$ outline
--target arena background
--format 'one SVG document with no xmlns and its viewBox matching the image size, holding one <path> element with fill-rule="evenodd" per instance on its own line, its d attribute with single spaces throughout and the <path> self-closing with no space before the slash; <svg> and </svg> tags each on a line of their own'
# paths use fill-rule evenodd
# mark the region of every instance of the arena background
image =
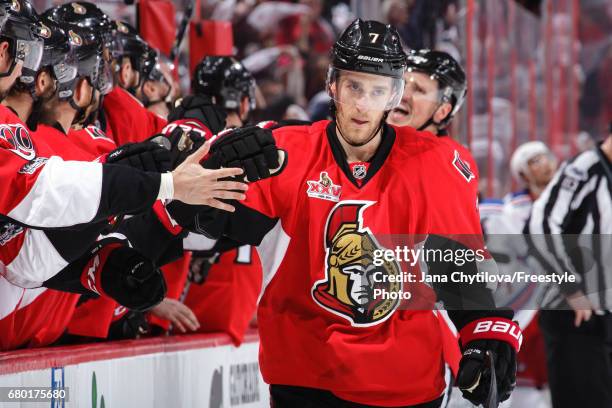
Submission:
<svg viewBox="0 0 612 408">
<path fill-rule="evenodd" d="M 612 66 L 612 4 L 605 0 L 428 0 L 382 1 L 378 0 L 322 1 L 321 15 L 324 31 L 318 44 L 284 43 L 277 25 L 282 17 L 295 12 L 295 2 L 282 2 L 286 9 L 270 2 L 229 0 L 187 2 L 159 0 L 144 0 L 131 4 L 121 1 L 95 2 L 111 16 L 137 24 L 146 40 L 168 55 L 186 10 L 193 6 L 193 15 L 177 57 L 175 74 L 184 93 L 189 89 L 189 73 L 195 62 L 204 55 L 233 53 L 239 57 L 255 75 L 259 86 L 258 117 L 268 119 L 294 118 L 319 119 L 325 117 L 326 97 L 323 91 L 328 61 L 328 44 L 355 17 L 388 21 L 399 26 L 406 45 L 412 48 L 433 48 L 445 50 L 463 63 L 469 78 L 468 98 L 450 133 L 470 148 L 479 165 L 481 180 L 480 190 L 482 198 L 499 198 L 516 187 L 509 170 L 509 159 L 516 146 L 528 140 L 543 140 L 561 160 L 588 148 L 606 135 L 612 112 L 612 88 L 608 81 Z M 267 406 L 267 392 L 259 374 L 250 368 L 257 363 L 257 334 L 252 332 L 241 349 L 233 347 L 225 334 L 169 337 L 105 345 L 67 347 L 0 354 L 0 385 L 38 386 L 41 378 L 52 388 L 70 385 L 72 402 L 54 401 L 51 406 L 120 407 L 129 398 L 132 406 Z M 523 388 L 510 406 L 548 407 L 546 397 L 536 393 L 520 399 Z M 39 11 L 61 2 L 34 0 Z M 7 404 L 0 402 L 0 406 L 49 406 L 49 403 Z M 302 1 L 311 5 L 319 1 Z"/>
<path fill-rule="evenodd" d="M 501 197 L 514 187 L 508 168 L 511 154 L 516 146 L 528 140 L 543 140 L 562 159 L 587 148 L 606 134 L 612 101 L 612 89 L 605 75 L 612 69 L 611 4 L 604 0 L 417 0 L 394 1 L 372 0 L 322 0 L 321 16 L 336 36 L 355 17 L 378 19 L 398 25 L 406 46 L 413 48 L 437 48 L 448 52 L 464 64 L 469 80 L 468 97 L 451 134 L 470 148 L 478 163 L 481 176 L 481 193 L 483 197 Z M 312 116 L 322 116 L 312 110 L 323 88 L 328 54 L 316 48 L 302 50 L 294 44 L 284 44 L 278 33 L 277 23 L 296 9 L 270 7 L 269 1 L 251 0 L 176 1 L 162 0 L 143 0 L 130 5 L 130 1 L 102 1 L 96 3 L 111 16 L 138 24 L 145 39 L 167 53 L 171 47 L 186 7 L 194 7 L 193 16 L 180 52 L 177 75 L 185 92 L 189 86 L 189 70 L 203 54 L 226 53 L 232 41 L 227 34 L 233 33 L 234 52 L 240 58 L 247 58 L 247 66 L 254 71 L 268 107 L 265 118 L 272 119 L 286 113 L 286 108 L 294 102 Z M 35 0 L 34 4 L 39 10 L 61 2 Z M 397 4 L 403 4 L 402 11 L 397 11 Z M 308 0 L 302 4 L 320 3 Z M 286 5 L 300 2 L 283 1 Z"/>
</svg>

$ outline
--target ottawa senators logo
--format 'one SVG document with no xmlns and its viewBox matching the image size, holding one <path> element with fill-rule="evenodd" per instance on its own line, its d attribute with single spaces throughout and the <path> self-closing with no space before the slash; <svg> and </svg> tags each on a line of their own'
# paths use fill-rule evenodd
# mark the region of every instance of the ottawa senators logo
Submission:
<svg viewBox="0 0 612 408">
<path fill-rule="evenodd" d="M 124 24 L 118 21 L 116 23 L 116 29 L 120 32 L 124 34 L 129 34 L 129 30 L 127 26 Z"/>
<path fill-rule="evenodd" d="M 69 34 L 69 41 L 71 45 L 76 46 L 81 46 L 83 43 L 83 41 L 81 37 L 73 31 L 71 29 L 68 34 Z"/>
<path fill-rule="evenodd" d="M 85 15 L 87 11 L 86 10 L 84 6 L 78 3 L 71 3 L 71 5 L 75 14 L 84 15 Z"/>
<path fill-rule="evenodd" d="M 50 38 L 52 34 L 50 28 L 45 25 L 42 23 L 41 22 L 38 28 L 38 34 L 42 37 L 46 39 L 48 39 Z"/>
<path fill-rule="evenodd" d="M 388 292 L 397 292 L 402 290 L 401 279 L 379 279 L 384 276 L 400 276 L 400 266 L 395 262 L 384 262 L 380 267 L 373 264 L 374 249 L 382 249 L 369 229 L 363 225 L 363 211 L 374 203 L 367 201 L 345 201 L 336 205 L 331 211 L 326 223 L 325 234 L 326 256 L 326 274 L 325 279 L 315 282 L 311 291 L 312 297 L 317 304 L 325 309 L 350 321 L 353 326 L 363 327 L 379 324 L 391 316 L 401 301 L 397 299 L 375 299 L 374 289 L 383 289 Z"/>
</svg>

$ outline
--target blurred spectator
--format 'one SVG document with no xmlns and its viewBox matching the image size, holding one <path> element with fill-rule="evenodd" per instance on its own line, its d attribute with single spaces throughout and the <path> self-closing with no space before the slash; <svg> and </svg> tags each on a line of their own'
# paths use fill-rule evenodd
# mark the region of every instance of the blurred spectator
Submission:
<svg viewBox="0 0 612 408">
<path fill-rule="evenodd" d="M 612 87 L 609 83 L 609 74 L 612 69 L 612 38 L 602 50 L 596 59 L 596 63 L 591 70 L 587 72 L 580 101 L 580 113 L 581 127 L 593 134 L 600 134 L 612 116 Z"/>
<path fill-rule="evenodd" d="M 408 23 L 408 2 L 405 0 L 385 0 L 382 4 L 383 16 L 386 20 L 386 22 L 396 27 L 405 43 L 407 41 L 408 37 L 404 35 L 404 31 L 405 27 Z"/>
<path fill-rule="evenodd" d="M 422 44 L 422 40 L 420 31 L 418 25 L 412 24 L 410 12 L 415 2 L 414 0 L 385 0 L 382 4 L 383 19 L 388 23 L 396 27 L 404 43 L 408 48 L 415 49 L 420 49 Z"/>
<path fill-rule="evenodd" d="M 575 144 L 578 151 L 579 152 L 583 152 L 592 148 L 595 147 L 595 141 L 589 133 L 585 131 L 581 131 L 576 137 Z"/>
<path fill-rule="evenodd" d="M 328 54 L 334 42 L 335 37 L 331 25 L 324 19 L 321 16 L 323 9 L 323 0 L 300 0 L 300 4 L 306 5 L 310 8 L 309 12 L 300 14 L 295 14 L 285 18 L 280 21 L 278 31 L 276 37 L 276 43 L 280 45 L 289 44 L 294 44 L 303 55 L 316 54 Z"/>
</svg>

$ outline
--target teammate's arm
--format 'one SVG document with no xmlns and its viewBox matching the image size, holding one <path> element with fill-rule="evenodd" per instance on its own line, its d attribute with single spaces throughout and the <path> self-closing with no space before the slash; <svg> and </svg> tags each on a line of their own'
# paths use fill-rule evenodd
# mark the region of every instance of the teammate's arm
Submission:
<svg viewBox="0 0 612 408">
<path fill-rule="evenodd" d="M 227 190 L 245 190 L 243 183 L 216 181 L 223 178 L 236 176 L 242 173 L 242 169 L 205 170 L 199 164 L 199 160 L 209 151 L 207 146 L 194 153 L 192 157 L 172 172 L 163 174 L 143 172 L 125 166 L 87 162 L 65 161 L 58 157 L 38 158 L 28 161 L 6 149 L 0 149 L 3 165 L 0 169 L 0 176 L 4 182 L 0 187 L 0 213 L 20 224 L 35 228 L 59 228 L 97 221 L 113 215 L 139 213 L 151 207 L 156 199 L 174 199 L 193 204 L 210 204 L 217 198 L 240 199 L 242 194 Z"/>
</svg>

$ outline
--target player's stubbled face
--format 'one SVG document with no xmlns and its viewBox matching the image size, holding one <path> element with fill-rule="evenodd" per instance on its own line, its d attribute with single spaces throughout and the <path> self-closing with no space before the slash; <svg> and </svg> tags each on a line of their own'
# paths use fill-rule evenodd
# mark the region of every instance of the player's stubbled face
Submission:
<svg viewBox="0 0 612 408">
<path fill-rule="evenodd" d="M 404 92 L 399 106 L 393 109 L 390 114 L 388 120 L 389 123 L 397 126 L 410 126 L 414 128 L 418 128 L 426 122 L 434 113 L 438 106 L 438 85 L 436 80 L 432 79 L 426 74 L 419 72 L 406 72 L 404 76 L 405 83 Z"/>
<path fill-rule="evenodd" d="M 337 110 L 337 121 L 344 137 L 349 141 L 356 144 L 367 141 L 378 128 L 385 109 L 392 97 L 392 79 L 376 75 L 346 71 L 341 74 L 337 82 L 333 84 Z"/>
</svg>

